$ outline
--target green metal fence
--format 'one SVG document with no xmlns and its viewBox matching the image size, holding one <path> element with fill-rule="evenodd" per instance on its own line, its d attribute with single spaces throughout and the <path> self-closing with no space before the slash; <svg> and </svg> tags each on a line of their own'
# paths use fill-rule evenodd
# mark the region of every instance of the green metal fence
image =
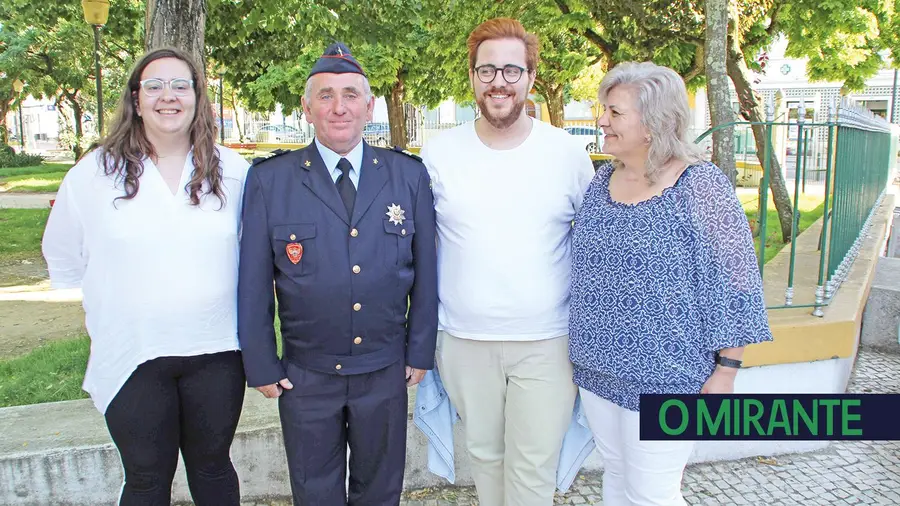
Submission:
<svg viewBox="0 0 900 506">
<path fill-rule="evenodd" d="M 769 309 L 809 307 L 815 316 L 823 316 L 823 307 L 828 305 L 847 276 L 871 224 L 872 216 L 883 198 L 894 156 L 890 123 L 847 101 L 831 106 L 826 123 L 806 121 L 803 107 L 799 108 L 796 120 L 775 122 L 772 104 L 767 105 L 767 121 L 762 123 L 738 122 L 718 126 L 704 132 L 695 142 L 701 143 L 716 130 L 730 128 L 734 130 L 740 175 L 742 159 L 744 172 L 748 170 L 747 151 L 755 153 L 751 128 L 758 125 L 764 130 L 766 141 L 762 167 L 759 196 L 758 259 L 761 275 L 765 272 L 765 256 L 768 224 L 767 211 L 773 158 L 779 161 L 787 190 L 792 196 L 792 220 L 789 264 L 783 304 L 770 305 Z M 794 298 L 797 255 L 796 238 L 801 214 L 798 207 L 801 195 L 806 193 L 808 184 L 823 186 L 823 216 L 814 303 L 796 304 Z M 802 280 L 800 284 L 809 286 L 811 280 Z"/>
</svg>

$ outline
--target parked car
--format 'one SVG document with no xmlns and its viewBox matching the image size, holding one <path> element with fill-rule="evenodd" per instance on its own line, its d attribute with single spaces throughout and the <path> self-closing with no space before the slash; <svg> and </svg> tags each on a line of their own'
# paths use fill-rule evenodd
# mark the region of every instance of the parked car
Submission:
<svg viewBox="0 0 900 506">
<path fill-rule="evenodd" d="M 363 130 L 363 138 L 370 144 L 375 146 L 386 147 L 390 146 L 390 140 L 391 138 L 389 124 L 377 122 L 375 123 L 368 123 Z"/>
<path fill-rule="evenodd" d="M 306 142 L 306 137 L 301 131 L 294 127 L 288 125 L 268 124 L 260 128 L 257 132 L 254 138 L 254 142 L 273 143 L 302 143 Z"/>
<path fill-rule="evenodd" d="M 565 127 L 565 131 L 571 135 L 575 136 L 584 143 L 585 150 L 591 153 L 597 153 L 601 152 L 603 144 L 603 132 L 595 127 L 589 126 L 572 126 L 568 127 Z"/>
</svg>

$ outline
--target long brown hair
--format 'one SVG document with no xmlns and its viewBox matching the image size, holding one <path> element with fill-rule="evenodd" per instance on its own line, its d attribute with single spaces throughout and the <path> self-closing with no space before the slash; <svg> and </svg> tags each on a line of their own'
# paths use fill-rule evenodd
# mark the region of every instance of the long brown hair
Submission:
<svg viewBox="0 0 900 506">
<path fill-rule="evenodd" d="M 165 58 L 173 58 L 183 61 L 189 68 L 193 79 L 196 104 L 194 116 L 190 128 L 190 139 L 193 149 L 193 159 L 194 169 L 190 180 L 185 187 L 190 196 L 192 205 L 199 205 L 201 194 L 215 194 L 224 206 L 225 200 L 219 154 L 215 145 L 216 127 L 213 109 L 208 97 L 205 77 L 197 65 L 186 53 L 174 48 L 160 48 L 145 54 L 135 65 L 128 79 L 127 87 L 121 98 L 109 134 L 100 142 L 101 152 L 100 157 L 106 175 L 115 176 L 124 183 L 125 195 L 119 198 L 130 200 L 137 194 L 144 168 L 142 158 L 157 155 L 154 147 L 147 138 L 142 118 L 137 114 L 137 103 L 142 73 L 151 62 Z M 208 186 L 204 192 L 204 181 Z"/>
</svg>

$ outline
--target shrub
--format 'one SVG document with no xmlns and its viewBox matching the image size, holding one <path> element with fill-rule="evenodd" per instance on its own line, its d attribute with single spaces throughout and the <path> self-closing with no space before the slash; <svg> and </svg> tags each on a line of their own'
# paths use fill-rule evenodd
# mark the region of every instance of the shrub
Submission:
<svg viewBox="0 0 900 506">
<path fill-rule="evenodd" d="M 18 153 L 12 152 L 12 149 L 5 145 L 4 149 L 0 149 L 0 168 L 33 166 L 40 165 L 44 160 L 42 156 L 36 154 Z"/>
</svg>

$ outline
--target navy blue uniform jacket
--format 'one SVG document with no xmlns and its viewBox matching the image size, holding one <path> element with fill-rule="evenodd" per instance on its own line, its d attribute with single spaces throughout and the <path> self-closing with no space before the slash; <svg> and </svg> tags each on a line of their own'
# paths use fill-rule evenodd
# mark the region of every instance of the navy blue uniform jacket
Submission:
<svg viewBox="0 0 900 506">
<path fill-rule="evenodd" d="M 242 213 L 238 299 L 238 333 L 249 387 L 269 385 L 287 377 L 283 363 L 278 357 L 273 323 L 277 299 L 283 343 L 283 360 L 319 372 L 343 375 L 371 373 L 403 359 L 409 367 L 433 369 L 437 324 L 437 284 L 435 215 L 429 177 L 423 163 L 407 155 L 365 144 L 354 210 L 351 218 L 313 142 L 308 147 L 272 157 L 252 165 L 247 176 Z M 296 264 L 287 253 L 289 244 L 296 255 L 298 243 L 303 252 Z"/>
</svg>

